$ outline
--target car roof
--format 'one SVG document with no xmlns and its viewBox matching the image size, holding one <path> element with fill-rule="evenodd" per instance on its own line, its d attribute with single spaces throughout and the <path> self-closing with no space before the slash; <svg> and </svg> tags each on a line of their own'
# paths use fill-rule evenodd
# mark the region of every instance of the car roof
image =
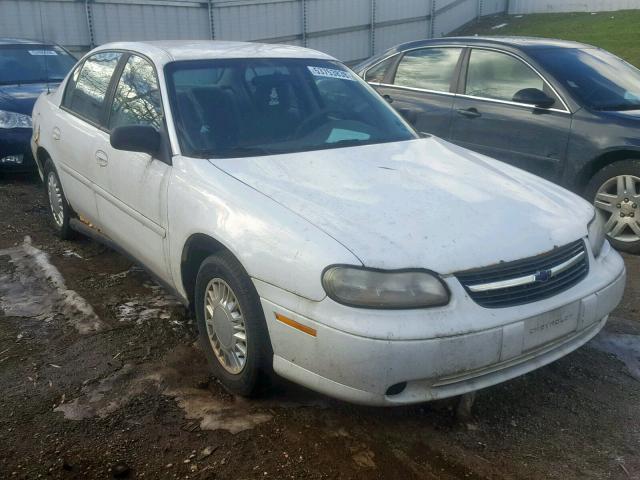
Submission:
<svg viewBox="0 0 640 480">
<path fill-rule="evenodd" d="M 510 36 L 467 36 L 465 37 L 445 37 L 436 39 L 422 40 L 404 43 L 392 48 L 391 50 L 401 51 L 410 48 L 414 48 L 422 46 L 448 44 L 480 45 L 481 46 L 503 46 L 510 47 L 521 50 L 546 49 L 554 48 L 563 49 L 574 49 L 595 48 L 590 45 L 582 43 L 571 41 L 538 37 Z"/>
<path fill-rule="evenodd" d="M 16 38 L 4 37 L 0 37 L 0 45 L 52 45 L 52 43 L 35 40 L 27 39 Z"/>
<path fill-rule="evenodd" d="M 355 66 L 354 70 L 359 72 L 367 68 L 371 65 L 388 56 L 404 51 L 417 48 L 442 45 L 480 46 L 487 47 L 500 47 L 510 50 L 529 51 L 547 49 L 578 49 L 597 48 L 587 44 L 571 41 L 538 37 L 512 36 L 459 36 L 457 37 L 446 37 L 413 41 L 397 45 L 380 54 L 370 58 Z"/>
<path fill-rule="evenodd" d="M 323 53 L 310 49 L 291 45 L 225 41 L 188 41 L 173 40 L 169 41 L 119 42 L 105 44 L 93 51 L 118 49 L 136 51 L 145 55 L 158 64 L 168 63 L 172 61 L 183 60 L 245 58 L 306 58 L 335 60 L 335 58 Z"/>
</svg>

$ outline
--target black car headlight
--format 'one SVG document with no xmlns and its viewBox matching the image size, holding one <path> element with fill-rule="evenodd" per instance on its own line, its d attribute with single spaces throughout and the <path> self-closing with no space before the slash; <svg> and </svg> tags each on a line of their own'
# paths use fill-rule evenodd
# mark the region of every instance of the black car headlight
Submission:
<svg viewBox="0 0 640 480">
<path fill-rule="evenodd" d="M 322 284 L 328 296 L 337 302 L 350 306 L 364 308 L 397 309 L 410 309 L 442 306 L 448 304 L 450 299 L 449 291 L 445 284 L 436 274 L 421 269 L 409 270 L 395 270 L 387 271 L 351 266 L 330 266 L 324 272 L 322 278 Z"/>
<path fill-rule="evenodd" d="M 0 128 L 8 129 L 13 128 L 32 128 L 32 121 L 31 116 L 14 112 L 0 110 Z"/>
<path fill-rule="evenodd" d="M 594 257 L 598 257 L 604 245 L 606 239 L 604 214 L 598 209 L 596 209 L 593 218 L 588 226 L 588 238 Z"/>
</svg>

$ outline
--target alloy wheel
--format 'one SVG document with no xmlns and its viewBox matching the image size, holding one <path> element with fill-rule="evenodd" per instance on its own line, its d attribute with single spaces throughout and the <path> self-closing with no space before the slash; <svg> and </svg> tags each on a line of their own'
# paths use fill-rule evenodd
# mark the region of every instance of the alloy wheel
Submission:
<svg viewBox="0 0 640 480">
<path fill-rule="evenodd" d="M 245 323 L 243 314 L 236 296 L 230 286 L 223 279 L 215 278 L 209 282 L 205 291 L 204 306 L 204 318 L 209 341 L 215 355 L 222 367 L 228 372 L 235 375 L 240 373 L 246 365 L 247 359 L 247 343 Z"/>
<path fill-rule="evenodd" d="M 605 231 L 609 237 L 621 242 L 635 242 L 640 240 L 640 177 L 629 175 L 619 175 L 608 180 L 601 185 L 596 194 L 594 202 L 595 207 L 601 210 L 606 215 Z"/>
<path fill-rule="evenodd" d="M 64 208 L 62 192 L 58 179 L 54 172 L 49 172 L 47 180 L 47 190 L 52 216 L 56 225 L 60 228 L 62 228 L 64 223 Z"/>
</svg>

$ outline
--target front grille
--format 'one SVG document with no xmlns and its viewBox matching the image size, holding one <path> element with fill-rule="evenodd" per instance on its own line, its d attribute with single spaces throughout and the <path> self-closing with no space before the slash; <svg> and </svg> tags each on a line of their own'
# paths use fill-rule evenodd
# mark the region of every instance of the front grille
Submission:
<svg viewBox="0 0 640 480">
<path fill-rule="evenodd" d="M 499 308 L 520 305 L 536 301 L 553 296 L 572 287 L 586 276 L 589 268 L 587 253 L 583 239 L 535 257 L 462 272 L 455 275 L 472 299 L 481 306 L 488 308 Z"/>
</svg>

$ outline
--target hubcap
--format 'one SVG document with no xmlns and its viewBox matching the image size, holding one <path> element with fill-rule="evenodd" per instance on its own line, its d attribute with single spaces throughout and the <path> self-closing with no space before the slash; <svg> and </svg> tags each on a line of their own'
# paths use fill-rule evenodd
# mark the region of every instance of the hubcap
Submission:
<svg viewBox="0 0 640 480">
<path fill-rule="evenodd" d="M 63 227 L 64 218 L 63 199 L 62 192 L 55 173 L 50 172 L 47 179 L 47 189 L 50 207 L 55 224 L 59 227 Z"/>
<path fill-rule="evenodd" d="M 598 190 L 594 203 L 596 207 L 604 212 L 607 217 L 605 225 L 605 231 L 610 237 L 622 242 L 634 242 L 640 240 L 640 178 L 632 175 L 621 175 L 607 180 Z"/>
<path fill-rule="evenodd" d="M 233 291 L 225 281 L 219 278 L 214 278 L 208 283 L 205 293 L 204 308 L 205 323 L 210 344 L 220 364 L 231 374 L 239 374 L 246 364 L 247 356 L 247 344 L 244 318 L 237 299 Z"/>
</svg>

